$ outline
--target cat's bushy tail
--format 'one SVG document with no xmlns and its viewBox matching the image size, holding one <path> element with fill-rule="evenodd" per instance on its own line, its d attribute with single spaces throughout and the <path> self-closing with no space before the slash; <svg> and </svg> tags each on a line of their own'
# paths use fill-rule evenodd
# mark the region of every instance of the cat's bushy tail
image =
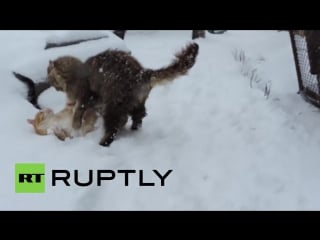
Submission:
<svg viewBox="0 0 320 240">
<path fill-rule="evenodd" d="M 182 50 L 175 54 L 175 58 L 170 65 L 167 66 L 157 70 L 152 70 L 151 77 L 151 85 L 153 86 L 167 83 L 168 82 L 172 81 L 176 78 L 187 74 L 189 69 L 191 69 L 194 65 L 195 64 L 197 55 L 198 55 L 199 47 L 197 43 L 193 43 L 189 44 L 184 48 Z"/>
</svg>

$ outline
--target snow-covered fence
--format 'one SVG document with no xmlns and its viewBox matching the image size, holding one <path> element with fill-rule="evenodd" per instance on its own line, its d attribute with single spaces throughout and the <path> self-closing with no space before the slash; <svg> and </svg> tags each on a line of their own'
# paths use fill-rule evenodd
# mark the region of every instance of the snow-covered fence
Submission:
<svg viewBox="0 0 320 240">
<path fill-rule="evenodd" d="M 308 48 L 307 44 L 304 30 L 295 30 L 293 31 L 289 31 L 290 33 L 291 42 L 293 51 L 296 68 L 298 80 L 299 88 L 299 93 L 303 96 L 305 100 L 312 103 L 318 107 L 320 107 L 320 83 L 317 79 L 318 76 L 310 73 L 310 65 L 308 52 Z"/>
</svg>

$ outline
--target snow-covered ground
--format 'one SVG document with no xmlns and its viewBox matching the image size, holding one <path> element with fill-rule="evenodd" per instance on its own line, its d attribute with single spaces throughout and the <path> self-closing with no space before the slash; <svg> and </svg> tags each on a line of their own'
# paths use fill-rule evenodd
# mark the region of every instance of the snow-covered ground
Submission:
<svg viewBox="0 0 320 240">
<path fill-rule="evenodd" d="M 148 114 L 140 131 L 132 133 L 128 128 L 120 133 L 119 137 L 108 149 L 98 145 L 102 132 L 102 127 L 84 137 L 61 142 L 53 136 L 37 136 L 25 119 L 33 117 L 37 110 L 25 100 L 26 89 L 10 72 L 14 70 L 36 79 L 44 78 L 48 59 L 64 54 L 78 55 L 83 58 L 99 50 L 98 44 L 72 46 L 57 50 L 43 51 L 46 39 L 61 40 L 61 32 L 39 31 L 0 31 L 0 74 L 1 78 L 0 99 L 1 118 L 0 129 L 1 158 L 0 163 L 0 210 L 7 210 L 295 210 L 320 210 L 320 161 L 318 157 L 320 153 L 320 113 L 318 109 L 307 103 L 296 93 L 298 89 L 289 37 L 286 32 L 268 31 L 229 31 L 221 35 L 207 34 L 207 38 L 198 40 L 200 51 L 196 64 L 188 76 L 179 78 L 171 84 L 153 89 L 147 102 Z M 190 41 L 191 31 L 128 31 L 124 43 L 113 38 L 111 45 L 126 49 L 126 45 L 145 67 L 158 68 L 169 63 L 175 52 Z M 86 181 L 89 170 L 107 169 L 116 171 L 130 169 L 138 171 L 143 170 L 145 182 L 155 182 L 155 186 L 139 186 L 139 173 L 129 175 L 129 186 L 124 186 L 124 174 L 116 174 L 114 181 L 104 181 L 101 186 L 79 187 L 73 184 L 69 188 L 61 183 L 55 187 L 51 187 L 51 169 L 79 170 L 81 181 Z M 15 194 L 14 172 L 16 163 L 46 163 L 46 192 L 41 194 Z M 40 98 L 40 105 L 58 110 L 63 107 L 65 99 L 63 94 L 49 88 Z M 153 173 L 153 168 L 163 174 L 170 169 L 174 170 L 167 178 L 164 186 L 160 186 L 159 178 Z M 265 96 L 265 86 L 270 90 L 269 96 Z M 91 36 L 86 30 L 84 36 Z M 76 38 L 72 32 L 69 37 Z"/>
</svg>

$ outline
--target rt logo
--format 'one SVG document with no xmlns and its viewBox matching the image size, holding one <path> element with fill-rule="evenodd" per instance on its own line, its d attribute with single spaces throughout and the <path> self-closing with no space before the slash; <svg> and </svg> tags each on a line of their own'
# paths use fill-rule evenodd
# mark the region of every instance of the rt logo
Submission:
<svg viewBox="0 0 320 240">
<path fill-rule="evenodd" d="M 22 164 L 20 163 L 15 165 L 15 192 L 18 193 L 44 193 L 45 191 L 45 164 L 24 163 Z"/>
</svg>

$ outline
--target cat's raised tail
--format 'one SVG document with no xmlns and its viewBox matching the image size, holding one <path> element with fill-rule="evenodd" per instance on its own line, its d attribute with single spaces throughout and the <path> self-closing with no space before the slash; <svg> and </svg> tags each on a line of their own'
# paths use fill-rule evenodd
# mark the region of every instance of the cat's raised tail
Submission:
<svg viewBox="0 0 320 240">
<path fill-rule="evenodd" d="M 173 80 L 180 76 L 186 75 L 188 72 L 188 70 L 192 68 L 196 61 L 196 58 L 198 54 L 199 49 L 199 45 L 196 43 L 193 43 L 189 44 L 184 48 L 182 50 L 175 54 L 175 58 L 171 63 L 171 64 L 166 67 L 156 70 L 150 70 L 152 71 L 151 76 L 151 84 L 152 86 L 164 84 Z"/>
</svg>

